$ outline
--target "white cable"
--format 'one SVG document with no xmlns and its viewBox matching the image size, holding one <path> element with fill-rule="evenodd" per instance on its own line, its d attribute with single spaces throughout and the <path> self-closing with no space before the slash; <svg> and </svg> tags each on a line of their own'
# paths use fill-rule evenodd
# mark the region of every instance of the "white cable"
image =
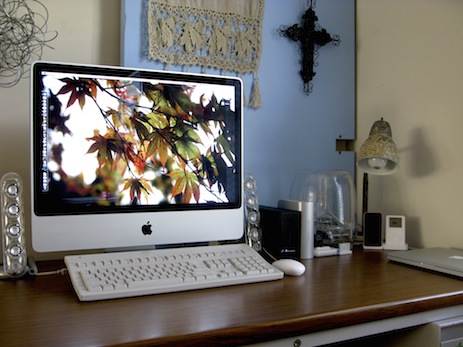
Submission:
<svg viewBox="0 0 463 347">
<path fill-rule="evenodd" d="M 45 272 L 39 272 L 37 266 L 33 257 L 28 257 L 29 273 L 29 275 L 35 276 L 39 276 L 52 275 L 59 274 L 63 275 L 67 273 L 67 268 L 63 268 L 56 270 Z"/>
<path fill-rule="evenodd" d="M 38 276 L 55 275 L 57 274 L 64 275 L 67 273 L 67 268 L 60 268 L 62 269 L 52 271 L 44 272 L 38 272 L 33 274 L 34 276 Z"/>
</svg>

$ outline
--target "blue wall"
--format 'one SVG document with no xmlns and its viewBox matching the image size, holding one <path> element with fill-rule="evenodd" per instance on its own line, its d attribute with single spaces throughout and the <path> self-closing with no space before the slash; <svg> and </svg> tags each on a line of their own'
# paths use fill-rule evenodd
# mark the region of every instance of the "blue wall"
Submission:
<svg viewBox="0 0 463 347">
<path fill-rule="evenodd" d="M 279 199 L 288 198 L 292 180 L 296 173 L 305 170 L 343 169 L 355 176 L 355 154 L 351 152 L 336 152 L 336 139 L 342 138 L 351 140 L 355 139 L 355 0 L 317 0 L 315 9 L 319 24 L 331 34 L 338 34 L 341 38 L 341 44 L 336 47 L 329 44 L 320 48 L 315 77 L 313 81 L 313 92 L 309 95 L 304 94 L 302 81 L 299 75 L 300 65 L 299 49 L 297 44 L 278 34 L 278 28 L 282 25 L 291 25 L 300 21 L 306 5 L 306 0 L 266 0 L 263 29 L 263 44 L 259 75 L 262 100 L 262 107 L 256 110 L 248 108 L 244 109 L 245 155 L 245 171 L 253 173 L 257 181 L 260 203 L 264 205 L 276 206 Z M 163 69 L 165 65 L 152 61 L 148 61 L 143 53 L 146 42 L 143 25 L 146 21 L 143 15 L 142 0 L 122 1 L 122 44 L 121 61 L 122 65 L 145 68 Z M 245 87 L 248 95 L 251 81 L 249 76 L 244 76 Z M 190 68 L 190 72 L 200 72 Z"/>
</svg>

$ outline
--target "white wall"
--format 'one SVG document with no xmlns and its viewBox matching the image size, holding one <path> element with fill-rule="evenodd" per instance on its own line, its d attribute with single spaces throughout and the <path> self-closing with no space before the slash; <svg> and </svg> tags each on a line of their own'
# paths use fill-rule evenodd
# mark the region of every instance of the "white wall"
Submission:
<svg viewBox="0 0 463 347">
<path fill-rule="evenodd" d="M 400 168 L 396 174 L 389 176 L 370 176 L 370 211 L 386 214 L 402 214 L 407 217 L 408 239 L 410 245 L 419 247 L 446 246 L 463 248 L 463 176 L 462 146 L 463 141 L 463 0 L 357 0 L 357 148 L 365 140 L 374 121 L 383 116 L 391 125 L 394 140 L 400 150 Z M 358 170 L 358 179 L 362 176 Z"/>
</svg>

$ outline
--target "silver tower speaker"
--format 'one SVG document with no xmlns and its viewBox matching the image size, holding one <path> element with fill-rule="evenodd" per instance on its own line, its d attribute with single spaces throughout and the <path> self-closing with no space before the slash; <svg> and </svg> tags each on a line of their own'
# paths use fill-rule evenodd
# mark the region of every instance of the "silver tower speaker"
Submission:
<svg viewBox="0 0 463 347">
<path fill-rule="evenodd" d="M 22 181 L 19 175 L 15 173 L 7 173 L 1 178 L 0 183 L 1 193 L 0 191 L 1 226 L 3 249 L 3 264 L 0 269 L 0 279 L 22 277 L 28 270 L 27 261 L 23 211 L 24 207 L 22 199 L 22 192 L 23 188 Z"/>
<path fill-rule="evenodd" d="M 257 186 L 256 181 L 252 174 L 245 174 L 244 187 L 245 210 L 246 224 L 246 231 L 245 233 L 246 243 L 257 251 L 261 251 L 263 247 L 262 242 L 262 233 L 260 223 L 260 217 L 259 204 L 257 194 Z"/>
</svg>

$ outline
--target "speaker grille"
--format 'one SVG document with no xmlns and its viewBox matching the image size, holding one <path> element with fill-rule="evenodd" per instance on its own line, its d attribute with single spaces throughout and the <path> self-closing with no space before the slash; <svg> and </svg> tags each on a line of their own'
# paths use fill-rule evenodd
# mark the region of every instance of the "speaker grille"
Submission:
<svg viewBox="0 0 463 347">
<path fill-rule="evenodd" d="M 23 215 L 22 188 L 22 181 L 19 175 L 15 173 L 7 173 L 2 177 L 0 182 L 1 192 L 1 207 L 3 254 L 3 276 L 14 277 L 20 277 L 25 274 L 27 267 L 27 259 L 25 243 L 25 235 Z"/>
<path fill-rule="evenodd" d="M 259 203 L 257 195 L 257 186 L 256 181 L 252 174 L 245 174 L 244 187 L 245 208 L 246 224 L 246 242 L 253 248 L 258 251 L 262 251 L 262 233 L 260 225 L 260 220 Z"/>
</svg>

